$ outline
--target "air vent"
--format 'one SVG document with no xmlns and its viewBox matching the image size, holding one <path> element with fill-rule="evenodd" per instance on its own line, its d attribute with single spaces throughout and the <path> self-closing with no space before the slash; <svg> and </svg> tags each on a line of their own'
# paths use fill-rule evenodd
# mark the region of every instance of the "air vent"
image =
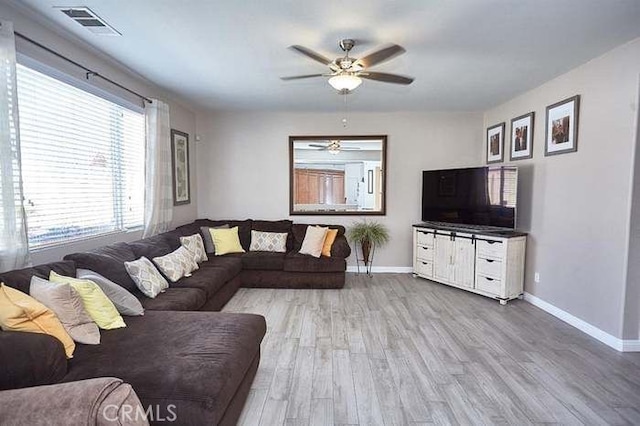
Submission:
<svg viewBox="0 0 640 426">
<path fill-rule="evenodd" d="M 119 36 L 122 35 L 87 7 L 75 7 L 71 8 L 67 7 L 54 7 L 58 9 L 68 17 L 72 19 L 90 31 L 95 34 L 102 35 Z"/>
</svg>

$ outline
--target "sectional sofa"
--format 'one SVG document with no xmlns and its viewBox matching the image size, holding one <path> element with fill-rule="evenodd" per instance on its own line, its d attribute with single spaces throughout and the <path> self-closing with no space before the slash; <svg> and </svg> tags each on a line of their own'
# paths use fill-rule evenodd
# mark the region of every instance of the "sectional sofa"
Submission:
<svg viewBox="0 0 640 426">
<path fill-rule="evenodd" d="M 101 343 L 97 345 L 78 345 L 72 359 L 67 360 L 62 345 L 56 338 L 41 334 L 0 331 L 0 390 L 78 381 L 102 377 L 113 377 L 124 380 L 132 386 L 144 407 L 152 412 L 151 423 L 160 423 L 175 412 L 179 424 L 235 424 L 241 412 L 259 363 L 261 342 L 266 332 L 265 318 L 257 315 L 210 312 L 203 311 L 219 311 L 241 286 L 291 288 L 339 288 L 344 285 L 346 262 L 350 249 L 341 226 L 331 226 L 339 231 L 331 250 L 331 257 L 315 258 L 298 253 L 307 227 L 287 220 L 277 221 L 214 221 L 203 219 L 160 235 L 129 243 L 118 243 L 88 252 L 68 255 L 63 261 L 0 274 L 0 282 L 29 294 L 30 278 L 35 275 L 47 279 L 51 270 L 61 275 L 75 276 L 78 268 L 93 270 L 125 288 L 141 300 L 146 314 L 138 317 L 125 316 L 126 328 L 101 331 Z M 246 252 L 221 256 L 212 255 L 189 277 L 182 278 L 154 299 L 147 298 L 138 290 L 124 268 L 124 262 L 144 256 L 151 258 L 164 255 L 180 247 L 180 237 L 202 232 L 201 227 L 214 226 L 239 226 L 240 241 Z M 287 253 L 250 252 L 251 229 L 272 232 L 288 232 Z"/>
</svg>

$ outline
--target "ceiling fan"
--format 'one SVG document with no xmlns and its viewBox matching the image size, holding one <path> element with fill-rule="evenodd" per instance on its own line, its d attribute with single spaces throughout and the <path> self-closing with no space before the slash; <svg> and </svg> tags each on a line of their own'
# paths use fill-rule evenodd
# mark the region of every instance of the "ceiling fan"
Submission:
<svg viewBox="0 0 640 426">
<path fill-rule="evenodd" d="M 404 48 L 398 45 L 392 44 L 373 52 L 366 56 L 358 59 L 349 56 L 350 52 L 357 43 L 352 39 L 344 39 L 339 42 L 340 48 L 345 52 L 345 56 L 337 58 L 333 61 L 318 53 L 305 47 L 297 45 L 290 46 L 291 49 L 329 67 L 329 72 L 316 74 L 281 77 L 284 81 L 321 77 L 330 77 L 328 81 L 331 86 L 342 93 L 348 93 L 358 87 L 362 83 L 362 78 L 387 83 L 407 85 L 413 83 L 413 78 L 400 75 L 380 72 L 368 71 L 371 67 L 386 61 L 405 52 Z"/>
<path fill-rule="evenodd" d="M 333 154 L 337 154 L 341 151 L 354 150 L 360 150 L 360 147 L 342 147 L 339 140 L 332 140 L 327 144 L 309 144 L 310 147 L 318 148 L 321 150 L 325 150 L 329 151 L 329 153 Z"/>
</svg>

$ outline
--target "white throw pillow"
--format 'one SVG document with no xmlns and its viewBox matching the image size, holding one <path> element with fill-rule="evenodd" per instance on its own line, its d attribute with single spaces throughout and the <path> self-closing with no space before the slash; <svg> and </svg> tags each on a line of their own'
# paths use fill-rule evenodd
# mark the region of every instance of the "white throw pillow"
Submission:
<svg viewBox="0 0 640 426">
<path fill-rule="evenodd" d="M 177 282 L 181 277 L 190 276 L 192 271 L 199 269 L 197 264 L 193 257 L 193 255 L 184 245 L 172 252 L 163 256 L 153 258 L 153 262 L 157 265 L 161 272 L 172 282 Z"/>
<path fill-rule="evenodd" d="M 303 241 L 302 246 L 299 253 L 303 254 L 307 254 L 317 258 L 319 258 L 321 255 L 328 228 L 326 227 L 308 226 L 306 232 L 305 237 Z"/>
<path fill-rule="evenodd" d="M 249 250 L 252 251 L 281 252 L 286 252 L 287 233 L 264 232 L 252 230 L 251 233 L 251 242 Z"/>
<path fill-rule="evenodd" d="M 180 237 L 180 241 L 182 246 L 186 247 L 193 255 L 196 262 L 197 263 L 203 262 L 208 260 L 202 236 L 199 234 L 195 234 L 193 235 L 184 237 Z"/>
<path fill-rule="evenodd" d="M 150 260 L 145 257 L 142 257 L 136 261 L 124 262 L 125 267 L 128 273 L 137 286 L 146 297 L 154 298 L 169 287 L 167 280 L 163 277 Z"/>
</svg>

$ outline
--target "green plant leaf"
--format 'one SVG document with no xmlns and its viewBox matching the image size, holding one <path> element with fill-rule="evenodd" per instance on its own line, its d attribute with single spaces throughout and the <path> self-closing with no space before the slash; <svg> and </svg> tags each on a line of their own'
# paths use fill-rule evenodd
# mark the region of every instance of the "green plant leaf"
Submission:
<svg viewBox="0 0 640 426">
<path fill-rule="evenodd" d="M 379 247 L 387 243 L 390 239 L 390 234 L 388 228 L 384 225 L 375 221 L 360 220 L 353 223 L 353 225 L 348 228 L 347 235 L 352 242 L 361 243 L 364 241 L 368 241 Z"/>
</svg>

